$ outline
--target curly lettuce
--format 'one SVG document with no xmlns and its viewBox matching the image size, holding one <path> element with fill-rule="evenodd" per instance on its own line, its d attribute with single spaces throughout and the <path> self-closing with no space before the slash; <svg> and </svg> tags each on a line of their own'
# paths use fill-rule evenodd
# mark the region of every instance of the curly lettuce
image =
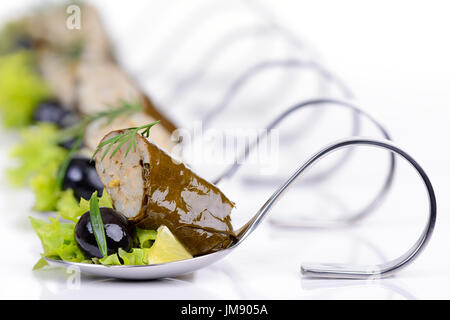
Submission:
<svg viewBox="0 0 450 320">
<path fill-rule="evenodd" d="M 154 241 L 155 239 L 156 241 L 157 231 L 155 230 L 150 230 L 142 229 L 137 227 L 136 230 L 136 236 L 141 248 L 150 248 Z"/>
<path fill-rule="evenodd" d="M 58 145 L 59 131 L 57 127 L 51 124 L 42 123 L 22 130 L 21 135 L 21 142 L 12 149 L 11 156 L 17 163 L 15 167 L 7 169 L 7 175 L 11 184 L 15 186 L 22 186 L 28 183 L 35 195 L 35 201 L 34 210 L 41 211 L 52 211 L 56 209 L 59 202 L 64 195 L 67 199 L 66 193 L 61 191 L 56 178 L 58 170 L 61 164 L 68 155 L 68 151 Z M 77 203 L 74 197 L 75 204 Z"/>
<path fill-rule="evenodd" d="M 2 119 L 5 127 L 13 128 L 22 127 L 31 124 L 34 110 L 40 101 L 48 99 L 51 95 L 50 91 L 36 71 L 34 65 L 34 57 L 31 51 L 22 50 L 17 52 L 8 54 L 0 57 L 0 111 L 2 115 Z"/>
<path fill-rule="evenodd" d="M 118 253 L 115 253 L 101 259 L 92 259 L 94 264 L 113 265 L 145 265 L 149 264 L 148 256 L 149 254 L 149 248 L 133 248 L 129 253 L 119 248 Z"/>
<path fill-rule="evenodd" d="M 129 253 L 119 248 L 119 252 L 100 259 L 94 258 L 90 259 L 85 256 L 78 246 L 75 239 L 75 226 L 80 216 L 89 210 L 89 200 L 81 199 L 78 203 L 73 195 L 73 191 L 69 189 L 61 193 L 61 198 L 57 201 L 58 215 L 56 218 L 49 218 L 49 222 L 31 217 L 30 216 L 31 225 L 41 241 L 44 252 L 41 254 L 42 258 L 37 262 L 33 269 L 39 269 L 47 265 L 45 257 L 73 262 L 93 263 L 107 265 L 141 265 L 148 264 L 148 249 L 156 238 L 156 231 L 137 228 L 135 243 L 137 247 L 133 248 Z M 112 208 L 112 201 L 105 189 L 99 200 L 99 206 Z M 61 218 L 71 222 L 60 222 Z"/>
<path fill-rule="evenodd" d="M 56 209 L 56 206 L 60 197 L 60 191 L 56 181 L 55 174 L 58 169 L 59 165 L 59 161 L 52 161 L 47 165 L 42 168 L 30 181 L 30 186 L 35 196 L 35 204 L 33 209 L 37 211 L 51 211 Z"/>
<path fill-rule="evenodd" d="M 10 183 L 15 186 L 23 186 L 35 176 L 39 174 L 44 175 L 52 173 L 52 169 L 56 170 L 67 155 L 68 151 L 57 144 L 58 134 L 59 131 L 55 125 L 43 123 L 21 130 L 21 142 L 12 149 L 10 156 L 18 162 L 15 167 L 8 169 L 7 173 Z M 52 187 L 47 180 L 47 186 Z"/>
<path fill-rule="evenodd" d="M 148 253 L 149 249 L 147 248 L 143 249 L 139 248 L 133 248 L 129 253 L 121 249 L 119 249 L 118 255 L 122 258 L 124 266 L 125 265 L 142 265 L 149 264 L 148 257 Z"/>
<path fill-rule="evenodd" d="M 74 262 L 84 262 L 91 263 L 86 258 L 76 243 L 74 231 L 75 223 L 68 223 L 60 222 L 59 217 L 53 218 L 49 217 L 49 222 L 31 217 L 29 217 L 32 226 L 40 240 L 44 251 L 41 255 L 43 257 L 36 264 L 33 269 L 43 268 L 46 264 L 44 259 L 45 257 L 67 261 Z"/>
<path fill-rule="evenodd" d="M 122 265 L 122 264 L 119 258 L 118 254 L 110 254 L 112 255 L 108 255 L 108 256 L 101 259 L 93 258 L 92 261 L 96 264 L 100 264 L 112 266 L 113 265 Z"/>
<path fill-rule="evenodd" d="M 73 222 L 77 222 L 80 216 L 86 212 L 90 210 L 89 201 L 85 199 L 81 198 L 79 202 L 76 199 L 74 195 L 73 190 L 69 189 L 61 192 L 59 199 L 56 205 L 57 211 L 60 216 L 65 219 Z M 102 195 L 99 199 L 99 206 L 102 207 L 113 208 L 112 201 L 109 195 L 105 189 Z"/>
<path fill-rule="evenodd" d="M 131 250 L 131 252 L 127 252 L 121 249 L 119 249 L 118 253 L 112 254 L 108 256 L 101 259 L 93 259 L 93 262 L 97 264 L 110 265 L 144 265 L 149 264 L 149 250 L 157 236 L 157 230 L 149 230 L 143 229 L 136 227 L 136 237 L 135 242 L 138 247 Z"/>
</svg>

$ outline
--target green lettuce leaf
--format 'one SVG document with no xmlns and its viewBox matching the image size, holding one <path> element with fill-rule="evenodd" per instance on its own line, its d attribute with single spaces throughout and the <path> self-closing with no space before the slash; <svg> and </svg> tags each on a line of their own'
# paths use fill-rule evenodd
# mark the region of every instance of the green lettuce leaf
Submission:
<svg viewBox="0 0 450 320">
<path fill-rule="evenodd" d="M 50 92 L 44 82 L 39 76 L 34 67 L 34 57 L 31 51 L 22 50 L 17 52 L 8 54 L 0 57 L 0 109 L 5 127 L 22 127 L 28 125 L 32 122 L 32 118 L 33 112 L 39 102 L 50 97 Z"/>
<path fill-rule="evenodd" d="M 156 238 L 157 234 L 157 230 L 149 230 L 143 229 L 136 227 L 136 236 L 140 246 L 140 248 L 150 248 Z"/>
<path fill-rule="evenodd" d="M 56 141 L 58 136 L 58 130 L 56 126 L 49 124 L 41 124 L 21 130 L 21 143 L 12 149 L 10 156 L 18 162 L 18 166 L 8 169 L 7 173 L 10 183 L 16 186 L 23 186 L 33 177 L 39 173 L 43 175 L 54 175 L 57 173 L 51 171 L 57 169 L 67 154 L 67 150 L 57 145 Z M 47 177 L 47 185 L 52 183 Z M 46 179 L 40 178 L 41 182 Z"/>
<path fill-rule="evenodd" d="M 89 201 L 82 198 L 78 204 L 71 189 L 59 192 L 60 197 L 56 204 L 59 215 L 55 218 L 51 218 L 47 221 L 29 217 L 32 226 L 41 241 L 42 245 L 44 251 L 41 258 L 36 264 L 34 270 L 39 269 L 47 265 L 45 257 L 73 262 L 93 263 L 107 265 L 144 265 L 148 264 L 148 257 L 149 249 L 156 237 L 156 231 L 137 228 L 136 238 L 140 245 L 140 248 L 134 248 L 129 252 L 119 249 L 118 253 L 110 255 L 101 259 L 87 259 L 75 241 L 75 226 L 80 216 L 89 210 Z M 112 208 L 112 201 L 105 189 L 102 195 L 99 199 L 99 206 Z M 72 222 L 61 222 L 60 217 L 61 217 Z"/>
<path fill-rule="evenodd" d="M 115 265 L 148 265 L 148 256 L 149 248 L 140 249 L 142 248 L 133 248 L 129 253 L 119 248 L 118 253 L 112 254 L 106 257 L 99 259 L 93 258 L 93 262 L 97 264 L 110 265 L 108 266 Z"/>
<path fill-rule="evenodd" d="M 79 218 L 85 211 L 81 208 L 79 203 L 75 197 L 72 189 L 68 189 L 59 193 L 59 198 L 56 203 L 56 209 L 60 216 L 65 219 L 70 221 L 77 222 Z"/>
<path fill-rule="evenodd" d="M 34 193 L 35 197 L 35 204 L 33 209 L 39 211 L 50 211 L 55 210 L 58 201 L 60 197 L 60 191 L 55 178 L 55 174 L 58 169 L 59 165 L 59 161 L 52 161 L 47 165 L 42 168 L 35 176 L 31 178 L 30 185 Z"/>
<path fill-rule="evenodd" d="M 107 193 L 106 189 L 104 189 L 102 195 L 98 200 L 99 200 L 99 207 L 102 207 L 113 208 L 112 200 L 108 193 Z"/>
<path fill-rule="evenodd" d="M 123 265 L 144 265 L 148 264 L 148 253 L 149 249 L 147 248 L 143 249 L 139 248 L 133 248 L 129 253 L 119 248 L 119 253 L 118 251 L 119 256 L 123 261 Z"/>
<path fill-rule="evenodd" d="M 74 233 L 75 223 L 64 223 L 59 221 L 59 217 L 53 218 L 49 218 L 49 222 L 31 217 L 29 217 L 32 226 L 41 241 L 44 252 L 41 256 L 50 258 L 73 262 L 81 262 L 90 263 L 90 260 L 86 259 L 83 253 L 79 248 L 76 242 Z M 34 269 L 46 266 L 41 260 L 36 264 Z"/>
<path fill-rule="evenodd" d="M 63 218 L 70 221 L 77 222 L 81 215 L 90 210 L 89 201 L 85 199 L 81 198 L 79 203 L 77 201 L 72 190 L 69 189 L 64 191 L 60 192 L 58 200 L 56 206 L 57 211 L 61 216 Z M 99 199 L 99 206 L 104 207 L 113 208 L 112 201 L 105 188 L 102 195 Z"/>
<path fill-rule="evenodd" d="M 121 263 L 117 254 L 114 254 L 110 255 L 101 259 L 93 258 L 94 263 L 98 264 L 109 265 L 121 265 Z"/>
<path fill-rule="evenodd" d="M 33 270 L 37 270 L 42 268 L 48 265 L 48 264 L 44 257 L 40 257 L 42 258 L 34 265 Z"/>
</svg>

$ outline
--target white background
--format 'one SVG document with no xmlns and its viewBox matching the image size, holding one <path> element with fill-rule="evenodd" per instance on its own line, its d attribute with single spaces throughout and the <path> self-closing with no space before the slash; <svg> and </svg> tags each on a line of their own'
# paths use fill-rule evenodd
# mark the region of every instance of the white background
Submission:
<svg viewBox="0 0 450 320">
<path fill-rule="evenodd" d="M 438 217 L 435 232 L 425 252 L 406 269 L 389 279 L 364 281 L 303 279 L 299 272 L 300 263 L 308 261 L 337 262 L 359 264 L 380 263 L 398 256 L 412 245 L 422 229 L 426 218 L 426 198 L 421 184 L 407 166 L 400 162 L 392 192 L 381 209 L 352 228 L 329 230 L 286 229 L 274 227 L 268 219 L 236 252 L 212 266 L 180 278 L 141 282 L 128 282 L 82 276 L 80 287 L 69 287 L 64 270 L 53 269 L 31 272 L 32 266 L 39 256 L 39 243 L 26 220 L 28 215 L 43 216 L 30 211 L 34 199 L 28 190 L 12 190 L 2 176 L 0 188 L 1 235 L 0 298 L 112 298 L 175 299 L 179 298 L 234 299 L 396 298 L 450 298 L 447 288 L 450 284 L 449 229 L 449 157 L 448 146 L 450 110 L 450 77 L 449 6 L 446 1 L 323 1 L 254 1 L 247 5 L 237 1 L 181 1 L 155 2 L 139 1 L 115 3 L 96 1 L 121 62 L 162 108 L 181 126 L 188 126 L 191 121 L 201 118 L 202 112 L 220 99 L 232 80 L 255 61 L 279 57 L 312 55 L 345 81 L 357 97 L 357 103 L 387 127 L 397 144 L 414 156 L 429 174 L 438 198 Z M 233 103 L 235 109 L 216 121 L 215 126 L 224 128 L 231 123 L 259 127 L 300 98 L 290 84 L 298 80 L 294 71 L 291 79 L 278 88 L 275 80 L 283 76 L 277 73 L 263 77 L 238 94 Z M 270 18 L 289 30 L 309 47 L 308 54 L 284 47 L 283 40 L 270 36 L 236 45 L 214 61 L 202 81 L 178 101 L 170 99 L 174 84 L 202 66 L 202 58 L 208 47 L 230 31 L 260 24 Z M 370 153 L 348 169 L 343 177 L 325 183 L 326 192 L 335 191 L 346 201 L 363 201 L 374 192 L 375 180 L 383 176 L 383 157 Z M 280 158 L 283 164 L 275 176 L 285 177 L 311 153 L 349 130 L 342 115 L 330 124 L 322 124 L 322 133 L 304 141 L 304 154 L 297 153 L 291 145 Z M 238 205 L 233 220 L 243 222 L 251 216 L 275 187 L 248 186 L 239 179 L 223 186 L 224 190 Z M 318 198 L 317 187 L 299 188 L 300 192 L 280 203 L 279 215 L 296 208 L 302 212 L 328 210 L 329 198 Z M 0 18 L 3 22 L 30 7 L 30 1 L 3 1 L 0 7 Z M 13 133 L 2 132 L 1 168 L 10 165 L 6 154 L 17 138 Z M 291 86 L 287 93 L 281 90 L 287 82 Z M 312 81 L 305 74 L 304 83 Z M 377 135 L 371 130 L 363 134 Z"/>
</svg>

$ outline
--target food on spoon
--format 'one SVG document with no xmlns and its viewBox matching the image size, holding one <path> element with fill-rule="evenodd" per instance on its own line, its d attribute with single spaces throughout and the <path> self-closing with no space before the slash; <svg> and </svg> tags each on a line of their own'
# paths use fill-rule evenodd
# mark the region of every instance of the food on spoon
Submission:
<svg viewBox="0 0 450 320">
<path fill-rule="evenodd" d="M 62 222 L 59 215 L 46 221 L 30 217 L 31 225 L 41 241 L 43 249 L 42 257 L 33 269 L 39 269 L 47 265 L 46 258 L 75 262 L 100 264 L 109 266 L 120 265 L 143 265 L 175 261 L 192 258 L 192 257 L 166 226 L 162 226 L 157 230 L 147 230 L 136 227 L 122 215 L 112 208 L 112 203 L 107 192 L 103 192 L 102 197 L 98 199 L 97 214 L 101 216 L 105 239 L 107 243 L 105 256 L 101 255 L 99 247 L 94 230 L 98 230 L 99 225 L 89 226 L 89 221 L 91 217 L 91 202 L 82 198 L 78 204 L 70 196 L 64 199 L 58 212 L 62 217 L 71 222 Z"/>
<path fill-rule="evenodd" d="M 107 244 L 107 249 L 108 255 L 110 255 L 118 252 L 119 248 L 125 251 L 130 251 L 134 243 L 135 227 L 122 215 L 113 209 L 102 207 L 100 209 L 101 217 L 104 226 Z M 88 258 L 93 258 L 91 257 L 103 258 L 103 256 L 100 252 L 92 227 L 89 211 L 81 216 L 75 227 L 75 238 L 79 246 Z"/>
<path fill-rule="evenodd" d="M 12 125 L 30 125 L 31 121 L 52 123 L 61 129 L 73 125 L 73 116 L 78 114 L 86 144 L 93 151 L 103 136 L 113 130 L 129 126 L 140 126 L 161 118 L 161 125 L 153 131 L 152 142 L 168 150 L 178 142 L 172 140 L 171 135 L 177 128 L 157 110 L 149 99 L 112 59 L 108 42 L 95 11 L 83 6 L 83 31 L 73 32 L 54 27 L 66 21 L 65 5 L 23 19 L 14 47 L 2 52 L 13 52 L 19 68 L 9 68 L 11 59 L 4 63 L 7 73 L 17 75 L 20 86 L 6 77 L 0 87 L 0 92 L 4 92 L 8 103 L 7 111 L 11 113 Z M 43 256 L 75 262 L 128 265 L 167 262 L 193 257 L 167 228 L 161 225 L 158 231 L 138 228 L 137 235 L 130 236 L 133 232 L 126 231 L 128 225 L 134 230 L 134 224 L 112 208 L 100 208 L 99 213 L 104 223 L 108 241 L 115 238 L 110 236 L 109 229 L 122 230 L 123 243 L 108 243 L 108 256 L 100 255 L 92 250 L 93 241 L 87 221 L 91 211 L 86 212 L 84 199 L 77 204 L 73 194 L 78 198 L 87 198 L 95 190 L 102 190 L 103 186 L 87 158 L 73 157 L 72 151 L 76 138 L 66 140 L 45 138 L 46 146 L 35 152 L 41 158 L 51 151 L 51 166 L 46 161 L 27 170 L 23 179 L 32 178 L 31 184 L 38 199 L 36 210 L 58 210 L 62 217 L 73 222 L 60 222 L 60 215 L 48 223 L 32 219 L 33 227 L 41 239 L 44 250 Z M 108 111 L 119 102 L 127 100 L 138 101 L 144 108 L 135 114 L 126 114 L 116 118 L 105 126 L 105 122 L 85 122 L 85 117 L 101 112 Z M 70 158 L 61 189 L 55 172 L 59 162 L 60 168 Z M 220 238 L 215 234 L 216 230 L 208 229 L 208 237 L 215 241 Z M 120 187 L 120 178 L 109 182 L 111 187 Z M 19 47 L 29 49 L 26 53 L 15 50 Z M 23 117 L 16 116 L 26 108 Z M 153 242 L 156 238 L 158 242 L 153 249 Z M 30 98 L 24 104 L 22 97 Z M 196 232 L 204 236 L 205 230 Z M 57 146 L 64 146 L 69 152 Z M 24 72 L 17 72 L 21 67 Z"/>
<path fill-rule="evenodd" d="M 214 252 L 228 247 L 233 241 L 235 237 L 231 223 L 230 213 L 235 205 L 216 187 L 197 175 L 182 163 L 176 161 L 167 153 L 141 135 L 135 129 L 114 131 L 107 134 L 99 145 L 95 157 L 97 172 L 113 202 L 115 209 L 123 214 L 139 227 L 146 229 L 156 229 L 163 225 L 167 226 L 193 256 Z"/>
<path fill-rule="evenodd" d="M 116 130 L 129 127 L 138 127 L 155 121 L 155 119 L 142 112 L 137 112 L 133 114 L 120 116 L 107 124 L 103 121 L 96 121 L 89 124 L 86 128 L 84 143 L 88 149 L 94 151 L 104 136 L 110 132 Z M 158 146 L 166 150 L 170 150 L 175 146 L 176 142 L 172 140 L 170 132 L 162 126 L 156 126 L 152 131 L 152 138 Z"/>
</svg>

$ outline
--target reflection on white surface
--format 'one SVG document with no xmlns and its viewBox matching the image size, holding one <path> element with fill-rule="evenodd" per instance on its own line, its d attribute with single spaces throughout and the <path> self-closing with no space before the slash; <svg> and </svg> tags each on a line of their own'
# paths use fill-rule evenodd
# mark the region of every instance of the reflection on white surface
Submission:
<svg viewBox="0 0 450 320">
<path fill-rule="evenodd" d="M 200 299 L 206 296 L 217 299 L 222 298 L 214 293 L 197 286 L 194 282 L 194 276 L 191 274 L 175 279 L 164 279 L 148 281 L 127 281 L 112 279 L 103 279 L 92 277 L 92 278 L 82 275 L 79 282 L 71 280 L 72 274 L 68 274 L 64 268 L 54 268 L 51 270 L 45 270 L 41 272 L 36 272 L 36 278 L 42 286 L 39 299 L 145 299 L 160 299 L 164 297 L 171 297 L 171 299 Z"/>
<path fill-rule="evenodd" d="M 405 284 L 400 281 L 395 280 L 391 281 L 363 280 L 334 280 L 302 279 L 302 288 L 306 291 L 311 291 L 311 295 L 307 299 L 355 299 L 356 296 L 359 299 L 405 299 L 412 300 L 416 298 L 409 290 Z"/>
</svg>

